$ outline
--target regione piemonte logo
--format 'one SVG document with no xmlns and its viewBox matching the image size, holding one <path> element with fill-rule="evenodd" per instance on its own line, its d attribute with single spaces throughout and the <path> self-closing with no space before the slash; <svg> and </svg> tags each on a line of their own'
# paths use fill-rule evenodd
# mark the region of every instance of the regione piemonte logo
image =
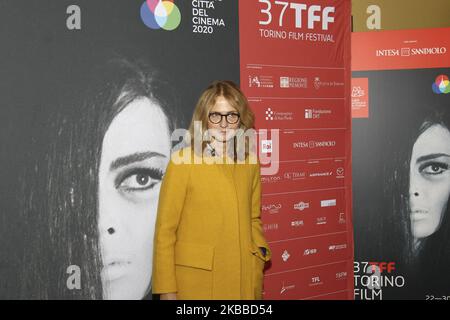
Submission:
<svg viewBox="0 0 450 320">
<path fill-rule="evenodd" d="M 148 28 L 156 30 L 161 29 L 168 31 L 175 30 L 179 25 L 181 21 L 181 14 L 179 8 L 174 4 L 174 0 L 146 0 L 142 5 L 140 10 L 141 18 L 143 22 Z"/>
<path fill-rule="evenodd" d="M 436 79 L 432 86 L 433 92 L 437 94 L 448 94 L 450 91 L 450 82 L 448 76 L 444 75 L 439 75 Z"/>
</svg>

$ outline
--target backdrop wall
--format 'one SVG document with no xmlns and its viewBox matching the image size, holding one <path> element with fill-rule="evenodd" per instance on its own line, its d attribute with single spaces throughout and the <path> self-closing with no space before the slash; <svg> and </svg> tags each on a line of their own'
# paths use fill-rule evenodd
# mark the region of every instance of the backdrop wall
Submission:
<svg viewBox="0 0 450 320">
<path fill-rule="evenodd" d="M 0 299 L 151 299 L 151 264 L 153 232 L 160 182 L 167 163 L 149 156 L 155 149 L 166 155 L 181 141 L 169 139 L 173 128 L 187 128 L 198 96 L 212 80 L 226 79 L 238 82 L 249 97 L 259 129 L 278 129 L 261 135 L 258 142 L 261 160 L 272 160 L 263 167 L 280 169 L 263 172 L 263 221 L 266 234 L 274 253 L 273 263 L 267 267 L 265 279 L 265 299 L 353 298 L 353 257 L 351 203 L 350 102 L 350 0 L 298 0 L 285 2 L 246 0 L 161 1 L 141 0 L 87 1 L 45 0 L 21 2 L 10 0 L 0 4 L 0 71 L 3 76 L 0 85 L 0 247 Z M 152 113 L 130 103 L 134 96 L 149 96 L 154 106 Z M 120 269 L 124 260 L 133 262 L 125 277 Z"/>
<path fill-rule="evenodd" d="M 353 156 L 355 244 L 355 299 L 375 300 L 382 299 L 448 299 L 449 278 L 446 271 L 449 266 L 448 210 L 449 186 L 448 158 L 450 135 L 448 130 L 450 97 L 449 72 L 449 38 L 441 36 L 449 32 L 448 28 L 425 29 L 356 33 L 352 34 L 352 60 Z"/>
</svg>

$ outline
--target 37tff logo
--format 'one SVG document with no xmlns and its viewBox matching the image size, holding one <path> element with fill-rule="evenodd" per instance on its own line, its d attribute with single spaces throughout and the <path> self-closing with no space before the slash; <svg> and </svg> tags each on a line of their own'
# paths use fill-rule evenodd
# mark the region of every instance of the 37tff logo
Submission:
<svg viewBox="0 0 450 320">
<path fill-rule="evenodd" d="M 278 27 L 283 27 L 288 16 L 294 16 L 295 28 L 300 29 L 304 28 L 305 26 L 310 30 L 318 28 L 322 30 L 328 30 L 331 24 L 335 23 L 335 19 L 334 15 L 336 11 L 335 7 L 330 6 L 324 7 L 317 5 L 310 5 L 299 3 L 285 1 L 263 0 L 258 0 L 262 7 L 261 7 L 260 12 L 262 16 L 258 23 L 261 25 L 269 25 L 273 22 L 278 23 Z"/>
</svg>

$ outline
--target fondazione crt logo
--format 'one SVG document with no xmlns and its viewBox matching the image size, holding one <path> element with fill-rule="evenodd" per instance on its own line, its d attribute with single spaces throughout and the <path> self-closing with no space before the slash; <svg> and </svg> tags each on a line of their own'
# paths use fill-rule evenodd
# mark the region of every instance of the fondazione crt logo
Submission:
<svg viewBox="0 0 450 320">
<path fill-rule="evenodd" d="M 164 1 L 158 0 L 147 0 L 142 4 L 140 12 L 141 18 L 144 24 L 149 28 L 155 30 L 162 29 L 167 31 L 171 31 L 176 29 L 179 25 L 181 21 L 181 14 L 179 8 L 174 4 L 174 0 L 168 0 Z"/>
<path fill-rule="evenodd" d="M 432 86 L 433 92 L 437 94 L 446 94 L 450 93 L 450 82 L 448 76 L 444 75 L 439 75 L 436 79 Z"/>
</svg>

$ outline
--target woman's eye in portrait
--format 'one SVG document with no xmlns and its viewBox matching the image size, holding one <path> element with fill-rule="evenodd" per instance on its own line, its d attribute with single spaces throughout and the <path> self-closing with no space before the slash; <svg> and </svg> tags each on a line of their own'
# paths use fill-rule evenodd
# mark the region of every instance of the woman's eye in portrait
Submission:
<svg viewBox="0 0 450 320">
<path fill-rule="evenodd" d="M 442 162 L 428 162 L 430 163 L 425 163 L 421 165 L 420 164 L 419 171 L 421 174 L 426 175 L 434 176 L 442 174 L 449 169 L 449 164 Z"/>
<path fill-rule="evenodd" d="M 115 181 L 116 188 L 122 191 L 127 192 L 142 192 L 153 189 L 156 184 L 160 183 L 162 179 L 164 174 L 162 170 L 155 168 L 131 168 L 133 169 L 126 170 L 118 175 Z"/>
</svg>

